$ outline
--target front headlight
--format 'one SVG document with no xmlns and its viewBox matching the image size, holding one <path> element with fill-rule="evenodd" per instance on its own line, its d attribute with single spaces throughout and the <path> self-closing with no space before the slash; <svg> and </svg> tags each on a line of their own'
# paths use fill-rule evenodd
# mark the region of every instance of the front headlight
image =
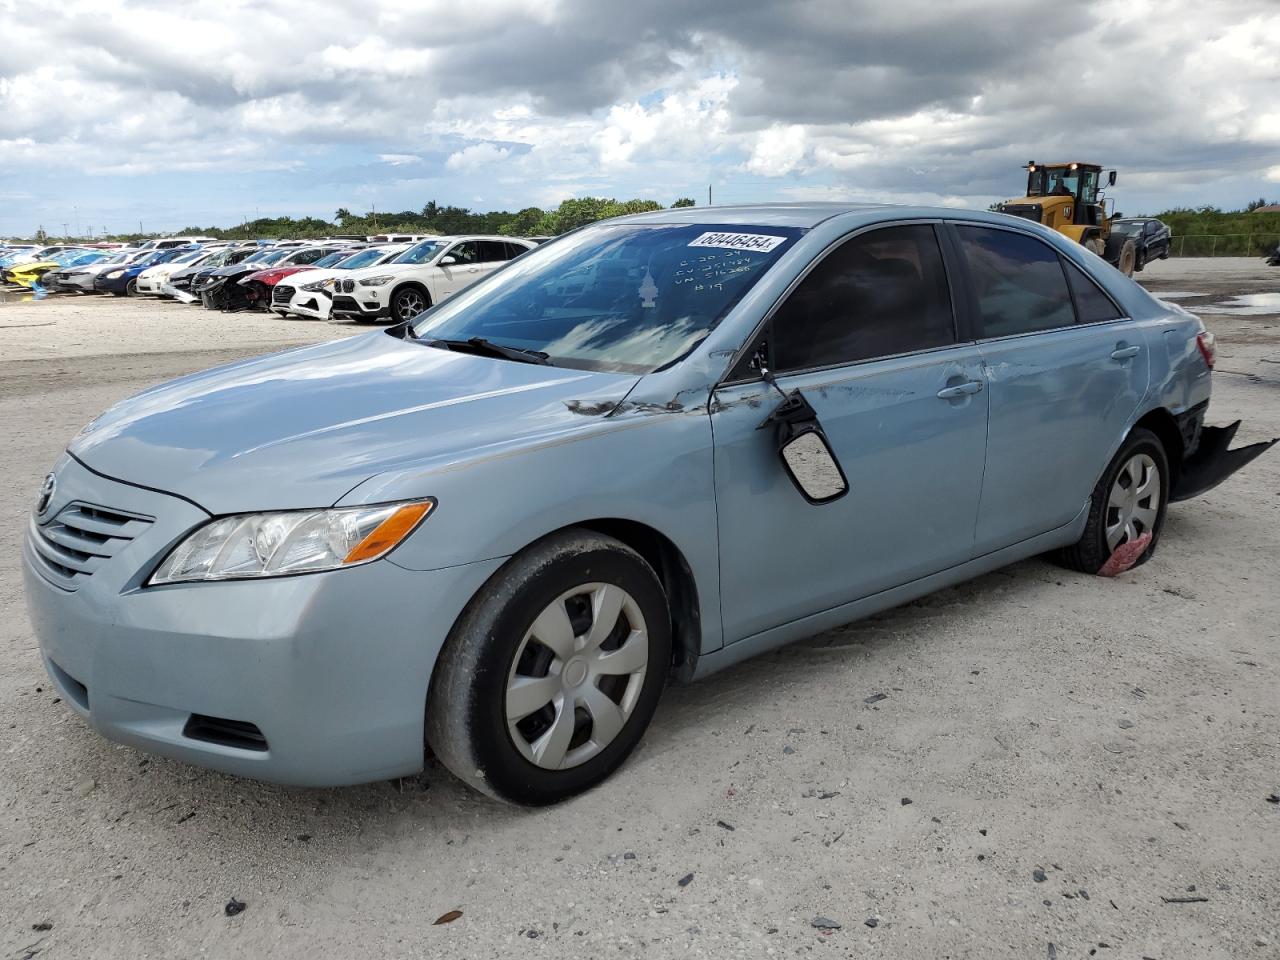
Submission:
<svg viewBox="0 0 1280 960">
<path fill-rule="evenodd" d="M 319 292 L 324 290 L 331 282 L 329 279 L 315 282 L 303 284 L 300 289 L 309 292 Z"/>
<path fill-rule="evenodd" d="M 360 285 L 367 286 L 382 286 L 394 279 L 390 274 L 384 276 L 380 276 L 362 279 L 358 281 Z"/>
<path fill-rule="evenodd" d="M 125 271 L 122 269 L 118 269 L 105 274 L 105 279 L 113 279 L 118 278 L 123 275 Z"/>
<path fill-rule="evenodd" d="M 270 577 L 321 571 L 370 562 L 385 555 L 407 537 L 434 508 L 434 499 L 405 503 L 309 511 L 294 511 L 236 515 L 215 519 L 196 530 L 174 548 L 149 580 L 148 585 L 199 581 Z"/>
</svg>

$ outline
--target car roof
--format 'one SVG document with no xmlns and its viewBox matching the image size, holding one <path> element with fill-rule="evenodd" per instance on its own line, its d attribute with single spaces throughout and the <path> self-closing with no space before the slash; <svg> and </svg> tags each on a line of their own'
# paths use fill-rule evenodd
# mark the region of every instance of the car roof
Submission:
<svg viewBox="0 0 1280 960">
<path fill-rule="evenodd" d="M 615 222 L 694 224 L 734 224 L 810 228 L 836 216 L 861 213 L 871 214 L 882 213 L 894 205 L 870 203 L 833 202 L 777 202 L 755 204 L 672 208 L 616 218 Z M 901 207 L 896 209 L 922 209 Z"/>
</svg>

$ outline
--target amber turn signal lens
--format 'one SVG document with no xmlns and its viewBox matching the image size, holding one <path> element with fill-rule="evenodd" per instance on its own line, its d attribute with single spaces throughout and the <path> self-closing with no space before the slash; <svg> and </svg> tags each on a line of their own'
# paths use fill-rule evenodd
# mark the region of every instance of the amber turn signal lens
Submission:
<svg viewBox="0 0 1280 960">
<path fill-rule="evenodd" d="M 344 565 L 373 559 L 387 552 L 403 540 L 431 510 L 434 504 L 430 501 L 408 504 L 402 507 L 381 523 L 360 542 L 343 560 Z"/>
</svg>

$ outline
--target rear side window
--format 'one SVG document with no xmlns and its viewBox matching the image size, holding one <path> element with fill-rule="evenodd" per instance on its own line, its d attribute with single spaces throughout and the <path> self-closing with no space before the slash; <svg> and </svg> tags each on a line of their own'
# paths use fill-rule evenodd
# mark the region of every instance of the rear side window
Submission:
<svg viewBox="0 0 1280 960">
<path fill-rule="evenodd" d="M 505 259 L 513 259 L 528 251 L 529 248 L 522 245 L 510 242 L 505 242 L 504 245 L 506 249 L 506 255 Z"/>
<path fill-rule="evenodd" d="M 1005 230 L 960 225 L 957 230 L 971 277 L 984 337 L 1003 337 L 1074 325 L 1075 317 L 1065 276 L 1057 253 L 1052 247 L 1033 237 Z"/>
<path fill-rule="evenodd" d="M 848 240 L 821 261 L 783 303 L 772 320 L 774 363 L 779 372 L 840 364 L 916 351 L 955 343 L 953 313 L 946 276 L 934 228 L 927 224 L 876 229 Z"/>
<path fill-rule="evenodd" d="M 1109 321 L 1122 318 L 1122 313 L 1096 283 L 1074 264 L 1064 259 L 1064 265 L 1074 299 L 1078 322 L 1084 324 Z"/>
</svg>

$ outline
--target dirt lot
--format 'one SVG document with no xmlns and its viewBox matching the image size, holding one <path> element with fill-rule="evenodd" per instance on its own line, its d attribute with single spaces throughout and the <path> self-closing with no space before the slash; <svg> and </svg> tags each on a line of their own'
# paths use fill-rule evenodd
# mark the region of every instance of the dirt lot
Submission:
<svg viewBox="0 0 1280 960">
<path fill-rule="evenodd" d="M 1266 800 L 1280 789 L 1280 456 L 1275 451 L 1199 501 L 1172 509 L 1159 555 L 1147 566 L 1113 581 L 1077 575 L 1034 560 L 746 664 L 695 686 L 670 688 L 642 749 L 609 783 L 572 803 L 535 813 L 501 807 L 463 789 L 437 768 L 414 780 L 332 791 L 283 789 L 206 772 L 103 742 L 55 699 L 43 674 L 20 596 L 19 538 L 40 480 L 78 427 L 113 402 L 164 378 L 277 346 L 349 334 L 357 327 L 208 312 L 150 301 L 60 299 L 0 306 L 0 744 L 0 958 L 250 956 L 299 957 L 657 957 L 866 956 L 902 958 L 1280 958 L 1280 806 Z M 1245 419 L 1241 441 L 1280 435 L 1280 305 L 1233 311 L 1231 296 L 1280 292 L 1280 270 L 1251 259 L 1153 263 L 1141 279 L 1203 315 L 1220 337 L 1213 420 Z M 232 895 L 249 904 L 239 917 L 223 914 Z M 455 908 L 463 917 L 445 926 L 431 922 Z M 811 924 L 819 916 L 842 925 L 822 932 Z"/>
</svg>

